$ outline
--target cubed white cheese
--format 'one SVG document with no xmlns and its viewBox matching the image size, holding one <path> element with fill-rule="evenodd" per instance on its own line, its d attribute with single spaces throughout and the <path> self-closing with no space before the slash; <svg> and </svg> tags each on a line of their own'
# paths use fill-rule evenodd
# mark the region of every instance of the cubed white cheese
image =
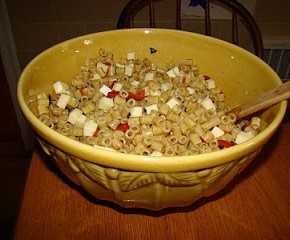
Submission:
<svg viewBox="0 0 290 240">
<path fill-rule="evenodd" d="M 147 114 L 151 114 L 149 113 L 153 110 L 158 111 L 158 105 L 156 104 L 152 104 L 146 107 L 145 108 Z"/>
<path fill-rule="evenodd" d="M 120 91 L 122 89 L 123 85 L 120 83 L 115 83 L 112 88 L 112 90 L 116 91 Z"/>
<path fill-rule="evenodd" d="M 242 131 L 238 133 L 235 140 L 235 143 L 239 144 L 244 142 L 254 137 L 255 135 L 252 131 L 246 132 Z"/>
<path fill-rule="evenodd" d="M 167 71 L 166 74 L 170 77 L 176 77 L 176 76 L 175 72 L 171 69 Z"/>
<path fill-rule="evenodd" d="M 219 138 L 221 136 L 225 134 L 225 132 L 221 129 L 218 127 L 214 127 L 211 131 L 213 134 L 215 138 Z"/>
<path fill-rule="evenodd" d="M 74 125 L 76 122 L 79 116 L 82 115 L 82 111 L 80 109 L 76 108 L 74 109 L 69 113 L 67 121 L 72 124 Z"/>
<path fill-rule="evenodd" d="M 127 65 L 125 68 L 125 72 L 124 72 L 126 76 L 132 76 L 133 70 L 133 66 Z"/>
<path fill-rule="evenodd" d="M 209 79 L 205 82 L 207 83 L 207 88 L 210 89 L 216 88 L 216 85 L 214 80 L 213 79 Z"/>
<path fill-rule="evenodd" d="M 178 66 L 173 67 L 172 69 L 176 76 L 179 75 L 180 72 Z"/>
<path fill-rule="evenodd" d="M 69 94 L 63 93 L 62 93 L 59 98 L 56 105 L 60 108 L 65 109 L 71 97 Z"/>
<path fill-rule="evenodd" d="M 135 58 L 135 52 L 131 52 L 127 53 L 127 60 L 134 60 Z"/>
<path fill-rule="evenodd" d="M 139 106 L 135 106 L 137 107 L 132 107 L 129 109 L 130 115 L 130 117 L 140 117 L 142 116 L 143 108 Z"/>
<path fill-rule="evenodd" d="M 113 90 L 106 85 L 103 85 L 99 90 L 103 95 L 107 96 L 108 93 L 112 91 Z"/>
<path fill-rule="evenodd" d="M 196 92 L 194 88 L 190 87 L 185 88 L 188 90 L 190 95 L 195 93 Z"/>
<path fill-rule="evenodd" d="M 85 121 L 83 129 L 83 136 L 93 136 L 96 131 L 98 127 L 98 124 L 96 123 L 92 120 L 89 120 Z"/>
<path fill-rule="evenodd" d="M 151 154 L 151 156 L 163 156 L 163 154 L 161 152 L 157 151 L 153 151 Z"/>
<path fill-rule="evenodd" d="M 135 80 L 134 79 L 131 83 L 131 85 L 136 86 L 137 86 L 141 83 L 139 81 Z"/>
<path fill-rule="evenodd" d="M 154 78 L 154 73 L 153 72 L 149 72 L 145 74 L 144 80 L 147 81 L 155 79 Z"/>
<path fill-rule="evenodd" d="M 207 98 L 202 99 L 200 102 L 205 109 L 207 110 L 211 110 L 215 111 L 216 109 L 215 105 L 214 104 L 211 99 L 207 97 Z"/>
<path fill-rule="evenodd" d="M 109 66 L 103 63 L 99 62 L 97 64 L 97 68 L 101 69 L 103 72 L 107 73 L 109 69 Z"/>
<path fill-rule="evenodd" d="M 155 96 L 160 96 L 161 95 L 161 91 L 159 90 L 155 90 L 157 91 L 150 90 L 150 95 Z"/>
<path fill-rule="evenodd" d="M 165 92 L 172 89 L 173 85 L 172 83 L 162 83 L 161 86 L 162 90 Z"/>
<path fill-rule="evenodd" d="M 81 114 L 77 119 L 75 123 L 75 126 L 81 128 L 83 128 L 85 123 L 87 119 L 87 117 L 83 114 Z"/>
<path fill-rule="evenodd" d="M 99 108 L 103 110 L 107 110 L 113 107 L 114 107 L 114 103 L 113 98 L 103 97 L 99 100 Z"/>
<path fill-rule="evenodd" d="M 64 92 L 69 89 L 68 83 L 67 85 L 66 83 L 61 81 L 58 81 L 53 84 L 54 90 L 56 94 L 60 94 L 60 93 Z"/>
<path fill-rule="evenodd" d="M 168 101 L 167 102 L 166 104 L 171 108 L 173 108 L 175 105 L 179 105 L 181 103 L 174 97 L 172 98 Z"/>
</svg>

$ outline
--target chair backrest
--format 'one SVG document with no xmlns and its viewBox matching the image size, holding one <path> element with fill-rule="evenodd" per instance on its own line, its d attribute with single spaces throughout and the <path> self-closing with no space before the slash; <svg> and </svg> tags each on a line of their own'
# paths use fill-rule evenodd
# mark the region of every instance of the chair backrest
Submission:
<svg viewBox="0 0 290 240">
<path fill-rule="evenodd" d="M 204 10 L 205 15 L 204 20 L 204 34 L 211 36 L 213 36 L 212 32 L 212 28 L 211 9 L 210 4 L 213 3 L 218 5 L 226 9 L 231 12 L 231 41 L 233 44 L 240 45 L 239 38 L 242 35 L 247 31 L 251 42 L 251 48 L 253 49 L 248 49 L 256 55 L 261 58 L 263 58 L 263 52 L 264 50 L 262 37 L 258 26 L 254 18 L 251 14 L 245 7 L 235 0 L 204 0 L 199 2 Z M 117 29 L 128 28 L 134 28 L 134 21 L 135 17 L 140 11 L 146 7 L 148 7 L 149 11 L 149 27 L 157 27 L 155 9 L 156 11 L 156 3 L 163 0 L 130 0 L 124 8 L 121 13 L 119 17 L 117 25 Z M 181 5 L 181 0 L 176 0 L 175 7 L 176 11 L 175 16 L 175 28 L 185 30 L 182 28 Z M 240 28 L 242 24 L 244 26 L 246 31 L 242 33 L 239 30 L 239 26 Z"/>
</svg>

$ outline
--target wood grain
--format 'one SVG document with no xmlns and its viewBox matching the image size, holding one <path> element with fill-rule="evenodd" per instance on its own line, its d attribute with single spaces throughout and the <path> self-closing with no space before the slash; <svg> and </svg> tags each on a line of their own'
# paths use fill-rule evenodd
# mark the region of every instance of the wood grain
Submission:
<svg viewBox="0 0 290 240">
<path fill-rule="evenodd" d="M 252 114 L 258 112 L 276 104 L 284 100 L 286 100 L 290 98 L 290 81 L 288 81 L 273 89 L 268 91 L 249 101 L 227 112 L 226 114 L 233 113 L 236 115 L 237 119 L 243 118 Z"/>
<path fill-rule="evenodd" d="M 167 209 L 157 212 L 153 212 L 140 209 L 123 209 L 111 203 L 96 200 L 69 182 L 40 151 L 35 151 L 33 156 L 14 234 L 14 240 L 27 239 L 111 239 L 137 239 L 148 240 L 157 239 L 164 240 L 172 239 L 176 240 L 201 239 L 290 239 L 290 186 L 289 175 L 290 163 L 289 159 L 290 153 L 290 108 L 287 113 L 280 128 L 254 162 L 237 177 L 221 192 L 214 196 L 200 200 L 190 207 Z"/>
</svg>

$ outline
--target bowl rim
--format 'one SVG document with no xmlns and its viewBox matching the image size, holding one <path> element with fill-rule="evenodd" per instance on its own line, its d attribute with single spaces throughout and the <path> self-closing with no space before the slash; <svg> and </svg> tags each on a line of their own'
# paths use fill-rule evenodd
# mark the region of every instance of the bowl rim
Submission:
<svg viewBox="0 0 290 240">
<path fill-rule="evenodd" d="M 240 47 L 216 38 L 210 36 L 206 36 L 198 33 L 188 32 L 182 30 L 155 28 L 136 28 L 132 29 L 109 30 L 101 32 L 88 34 L 70 39 L 57 44 L 45 50 L 32 59 L 24 69 L 21 74 L 17 86 L 17 96 L 20 107 L 26 118 L 35 130 L 40 133 L 41 137 L 60 150 L 69 148 L 68 154 L 74 155 L 81 158 L 86 154 L 86 161 L 112 168 L 123 169 L 134 171 L 161 172 L 174 172 L 205 169 L 211 167 L 224 164 L 235 160 L 245 156 L 244 151 L 254 152 L 256 148 L 267 141 L 274 133 L 280 124 L 286 111 L 287 105 L 287 101 L 281 102 L 277 114 L 273 120 L 263 131 L 253 138 L 241 144 L 219 151 L 188 156 L 158 157 L 160 156 L 144 156 L 132 154 L 128 154 L 100 149 L 94 147 L 69 138 L 59 133 L 42 123 L 31 111 L 26 104 L 23 91 L 22 92 L 25 76 L 31 67 L 38 59 L 43 57 L 50 51 L 63 45 L 71 42 L 83 40 L 98 35 L 110 34 L 119 32 L 132 32 L 143 33 L 148 30 L 151 34 L 166 32 L 176 32 L 202 39 L 206 39 L 226 46 L 232 48 L 254 58 L 267 68 L 276 79 L 278 84 L 282 82 L 278 75 L 262 60 L 253 54 Z M 235 157 L 232 159 L 228 159 L 229 154 Z M 54 141 L 45 139 L 48 137 Z"/>
</svg>

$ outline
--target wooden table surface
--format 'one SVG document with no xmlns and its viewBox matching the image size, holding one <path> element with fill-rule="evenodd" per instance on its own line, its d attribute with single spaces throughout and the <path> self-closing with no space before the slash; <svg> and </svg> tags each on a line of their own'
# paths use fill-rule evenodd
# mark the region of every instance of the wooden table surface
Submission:
<svg viewBox="0 0 290 240">
<path fill-rule="evenodd" d="M 221 192 L 211 197 L 202 199 L 191 206 L 183 208 L 173 208 L 155 212 L 139 209 L 123 209 L 111 203 L 95 200 L 76 186 L 70 183 L 43 154 L 40 150 L 36 150 L 33 155 L 20 209 L 18 219 L 15 226 L 14 239 L 35 239 L 40 240 L 51 239 L 55 240 L 62 239 L 70 240 L 81 239 L 112 239 L 116 240 L 123 239 L 160 239 L 178 239 L 182 240 L 193 239 L 284 239 L 290 239 L 290 109 L 289 106 L 286 115 L 280 128 L 253 163 L 238 176 Z"/>
</svg>

